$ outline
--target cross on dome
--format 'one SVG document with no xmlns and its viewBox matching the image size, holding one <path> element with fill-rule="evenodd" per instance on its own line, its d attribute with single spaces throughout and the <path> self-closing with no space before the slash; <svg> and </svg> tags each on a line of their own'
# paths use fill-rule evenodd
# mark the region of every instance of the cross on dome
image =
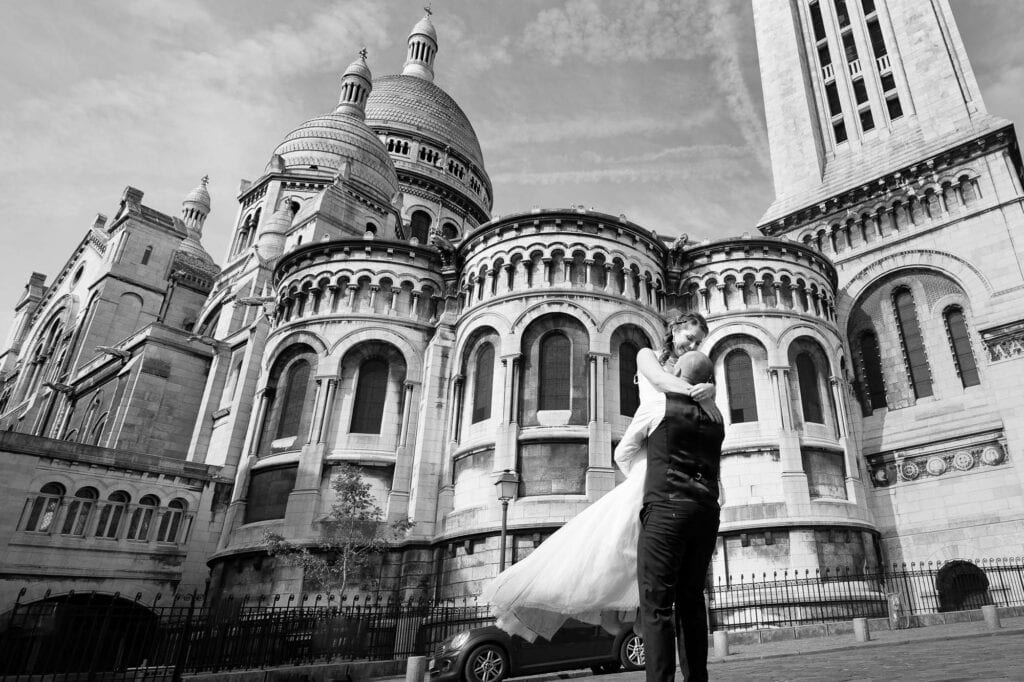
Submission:
<svg viewBox="0 0 1024 682">
<path fill-rule="evenodd" d="M 358 53 L 364 62 L 366 60 L 368 56 L 368 52 L 364 45 L 364 47 Z"/>
</svg>

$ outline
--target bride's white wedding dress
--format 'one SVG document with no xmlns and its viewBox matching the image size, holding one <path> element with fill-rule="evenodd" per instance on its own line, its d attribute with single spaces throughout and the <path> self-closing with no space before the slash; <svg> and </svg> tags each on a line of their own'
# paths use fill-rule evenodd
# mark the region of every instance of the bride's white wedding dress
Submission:
<svg viewBox="0 0 1024 682">
<path fill-rule="evenodd" d="M 550 639 L 569 617 L 595 624 L 602 624 L 602 613 L 618 612 L 627 612 L 630 617 L 639 605 L 636 561 L 642 499 L 647 462 L 642 444 L 650 430 L 660 422 L 665 410 L 665 397 L 640 375 L 639 382 L 641 405 L 616 450 L 615 460 L 627 475 L 627 479 L 560 528 L 522 561 L 508 568 L 487 584 L 479 599 L 490 604 L 498 626 L 531 642 L 538 636 Z"/>
</svg>

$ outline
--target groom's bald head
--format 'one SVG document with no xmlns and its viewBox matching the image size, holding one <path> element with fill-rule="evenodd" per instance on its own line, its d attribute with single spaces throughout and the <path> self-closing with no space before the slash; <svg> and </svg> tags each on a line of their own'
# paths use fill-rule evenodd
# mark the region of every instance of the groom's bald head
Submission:
<svg viewBox="0 0 1024 682">
<path fill-rule="evenodd" d="M 701 352 L 697 351 L 689 351 L 680 356 L 675 365 L 677 371 L 680 377 L 691 384 L 711 382 L 713 378 L 713 364 L 707 356 Z"/>
</svg>

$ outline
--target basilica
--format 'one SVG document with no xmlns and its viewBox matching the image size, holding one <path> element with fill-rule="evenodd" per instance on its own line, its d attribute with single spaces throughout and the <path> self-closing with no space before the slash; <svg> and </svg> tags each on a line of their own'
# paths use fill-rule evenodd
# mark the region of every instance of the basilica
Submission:
<svg viewBox="0 0 1024 682">
<path fill-rule="evenodd" d="M 753 4 L 775 195 L 758 224 L 742 235 L 712 240 L 666 239 L 624 217 L 578 206 L 491 215 L 494 190 L 468 114 L 433 80 L 444 37 L 429 14 L 414 25 L 400 74 L 375 76 L 364 51 L 343 73 L 338 101 L 268 147 L 267 165 L 240 183 L 231 245 L 218 264 L 201 243 L 211 203 L 204 178 L 173 216 L 144 204 L 144 191 L 128 186 L 108 216 L 98 215 L 55 276 L 30 275 L 0 360 L 0 610 L 55 592 L 265 594 L 316 589 L 307 575 L 266 553 L 267 532 L 313 548 L 335 501 L 331 480 L 342 465 L 357 467 L 386 519 L 414 523 L 359 587 L 441 599 L 476 595 L 503 562 L 515 562 L 622 480 L 611 454 L 637 406 L 636 353 L 662 343 L 666 321 L 687 310 L 705 314 L 712 330 L 702 348 L 713 359 L 726 432 L 721 469 L 725 502 L 712 571 L 715 577 L 829 569 L 863 572 L 900 562 L 983 561 L 1024 552 L 1024 286 L 1024 175 L 1014 125 L 987 111 L 947 1 L 773 0 Z M 512 499 L 498 500 L 498 479 L 516 483 Z"/>
</svg>

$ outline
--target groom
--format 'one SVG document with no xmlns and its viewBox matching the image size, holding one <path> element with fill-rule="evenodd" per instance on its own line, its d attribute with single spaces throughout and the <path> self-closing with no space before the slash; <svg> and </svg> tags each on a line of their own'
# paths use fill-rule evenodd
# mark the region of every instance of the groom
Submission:
<svg viewBox="0 0 1024 682">
<path fill-rule="evenodd" d="M 640 627 L 645 641 L 647 682 L 670 682 L 674 680 L 677 637 L 684 681 L 702 682 L 708 680 L 706 612 L 703 591 L 706 573 L 714 550 L 719 523 L 719 464 L 724 428 L 687 395 L 666 394 L 666 415 L 648 438 L 647 448 L 648 468 L 646 473 L 638 549 L 638 579 L 640 594 Z M 693 351 L 680 357 L 682 374 L 693 384 L 712 381 L 713 365 L 706 355 Z M 707 333 L 706 322 L 697 315 L 682 324 L 695 326 L 690 336 L 699 329 L 701 340 Z"/>
</svg>

